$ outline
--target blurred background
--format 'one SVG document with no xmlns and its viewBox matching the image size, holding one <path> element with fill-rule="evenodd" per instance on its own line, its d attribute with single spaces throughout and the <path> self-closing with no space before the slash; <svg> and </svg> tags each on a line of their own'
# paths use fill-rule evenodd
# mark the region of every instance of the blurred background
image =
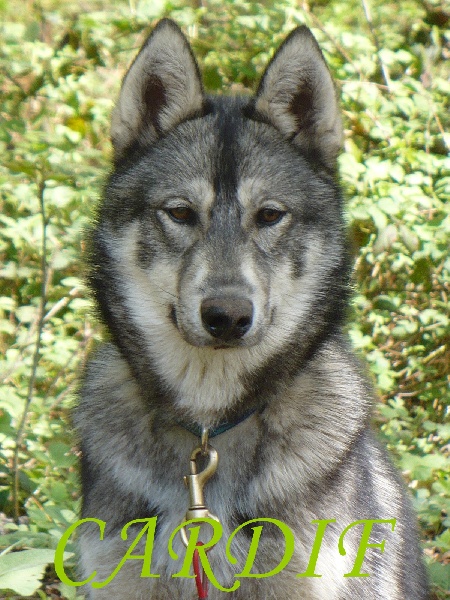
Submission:
<svg viewBox="0 0 450 600">
<path fill-rule="evenodd" d="M 347 203 L 347 217 L 354 253 L 354 293 L 348 329 L 353 344 L 367 364 L 380 395 L 374 423 L 409 485 L 420 523 L 423 546 L 436 600 L 450 597 L 450 405 L 449 246 L 450 237 L 449 80 L 450 5 L 440 0 L 357 0 L 250 2 L 240 0 L 184 2 L 159 0 L 79 0 L 0 0 L 0 447 L 0 598 L 78 599 L 77 590 L 60 584 L 52 567 L 54 548 L 65 529 L 77 519 L 80 504 L 76 444 L 71 432 L 70 409 L 76 400 L 77 379 L 90 349 L 101 336 L 83 280 L 83 232 L 93 215 L 110 163 L 109 118 L 124 72 L 154 23 L 163 16 L 172 16 L 188 35 L 199 60 L 207 90 L 229 94 L 253 91 L 272 52 L 292 28 L 303 23 L 312 29 L 323 50 L 341 96 L 345 130 L 345 150 L 339 161 Z M 75 565 L 74 547 L 68 545 L 68 574 Z"/>
</svg>

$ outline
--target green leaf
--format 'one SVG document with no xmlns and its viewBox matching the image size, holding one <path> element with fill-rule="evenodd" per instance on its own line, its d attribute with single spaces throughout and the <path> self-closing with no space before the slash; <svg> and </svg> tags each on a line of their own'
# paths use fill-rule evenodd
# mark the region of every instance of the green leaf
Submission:
<svg viewBox="0 0 450 600">
<path fill-rule="evenodd" d="M 374 204 L 367 209 L 373 220 L 375 225 L 379 231 L 383 230 L 387 227 L 388 223 L 385 213 L 379 210 Z"/>
<path fill-rule="evenodd" d="M 411 479 L 415 479 L 423 481 L 430 481 L 433 476 L 433 471 L 448 468 L 448 461 L 442 454 L 429 454 L 424 456 L 420 456 L 405 452 L 400 461 L 403 470 L 411 471 Z"/>
<path fill-rule="evenodd" d="M 77 459 L 71 452 L 71 448 L 66 444 L 59 442 L 54 442 L 50 444 L 48 449 L 51 457 L 57 467 L 69 467 L 76 463 Z"/>
<path fill-rule="evenodd" d="M 67 499 L 68 496 L 66 486 L 63 482 L 56 482 L 50 486 L 50 496 L 52 500 L 56 503 L 60 503 Z"/>
<path fill-rule="evenodd" d="M 436 585 L 443 590 L 450 590 L 450 564 L 445 564 L 437 562 L 434 562 L 428 565 L 428 570 L 432 583 Z"/>
<path fill-rule="evenodd" d="M 32 549 L 0 555 L 0 589 L 5 590 L 11 590 L 23 596 L 28 596 L 34 594 L 41 584 L 41 579 L 48 564 L 53 563 L 54 557 L 54 551 L 45 549 Z"/>
<path fill-rule="evenodd" d="M 399 230 L 400 236 L 403 242 L 410 252 L 416 251 L 419 247 L 419 239 L 417 235 L 410 229 L 404 225 L 400 225 Z"/>
<path fill-rule="evenodd" d="M 389 250 L 396 241 L 398 236 L 396 225 L 391 224 L 386 227 L 380 230 L 373 248 L 374 253 L 378 254 L 386 250 Z"/>
<path fill-rule="evenodd" d="M 429 260 L 426 258 L 420 258 L 416 263 L 414 267 L 413 273 L 411 275 L 411 281 L 417 284 L 421 283 L 426 285 L 429 289 L 431 286 L 431 266 Z"/>
</svg>

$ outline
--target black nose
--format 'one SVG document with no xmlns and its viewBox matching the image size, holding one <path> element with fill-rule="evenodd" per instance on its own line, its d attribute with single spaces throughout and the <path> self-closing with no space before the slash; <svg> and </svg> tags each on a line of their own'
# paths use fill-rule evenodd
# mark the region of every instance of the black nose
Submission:
<svg viewBox="0 0 450 600">
<path fill-rule="evenodd" d="M 224 298 L 210 298 L 203 301 L 201 307 L 201 316 L 204 328 L 214 337 L 227 341 L 236 340 L 242 338 L 251 327 L 253 316 L 253 307 L 252 302 L 244 298 L 232 297 Z"/>
</svg>

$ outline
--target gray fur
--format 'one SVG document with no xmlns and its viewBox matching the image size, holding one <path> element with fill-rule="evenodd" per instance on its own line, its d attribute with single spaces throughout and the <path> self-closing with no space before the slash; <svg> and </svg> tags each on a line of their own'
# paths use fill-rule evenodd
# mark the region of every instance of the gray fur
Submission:
<svg viewBox="0 0 450 600">
<path fill-rule="evenodd" d="M 159 516 L 151 569 L 160 579 L 139 578 L 143 562 L 130 559 L 113 581 L 101 590 L 86 589 L 89 598 L 195 600 L 193 580 L 170 578 L 182 565 L 168 556 L 166 543 L 188 508 L 188 493 L 183 484 L 192 450 L 199 443 L 183 424 L 211 427 L 255 409 L 250 416 L 212 441 L 219 454 L 219 469 L 205 489 L 207 505 L 223 524 L 224 538 L 208 556 L 220 584 L 229 588 L 244 564 L 250 537 L 241 531 L 232 548 L 240 563 L 234 567 L 225 558 L 225 541 L 238 524 L 257 517 L 275 518 L 289 525 L 296 538 L 295 553 L 287 568 L 276 577 L 241 580 L 241 587 L 230 595 L 235 599 L 422 600 L 429 597 L 413 519 L 402 483 L 369 428 L 372 392 L 341 331 L 348 289 L 348 264 L 340 193 L 335 181 L 335 162 L 341 134 L 333 84 L 315 40 L 306 28 L 294 30 L 271 61 L 254 99 L 205 97 L 195 61 L 183 35 L 173 23 L 164 19 L 152 33 L 125 78 L 112 126 L 116 165 L 108 183 L 92 237 L 90 283 L 112 341 L 100 347 L 88 364 L 75 421 L 83 447 L 83 515 L 107 521 L 106 538 L 100 542 L 98 528 L 87 524 L 81 535 L 81 570 L 85 578 L 96 569 L 96 581 L 108 578 L 130 544 L 120 540 L 120 529 L 131 519 Z M 343 578 L 353 564 L 361 530 L 354 527 L 345 539 L 348 555 L 341 557 L 336 546 L 341 531 L 355 520 L 398 519 L 394 533 L 385 525 L 373 530 L 373 540 L 386 540 L 385 553 L 369 548 L 363 566 L 371 577 Z M 283 541 L 278 531 L 268 527 L 263 532 L 254 569 L 263 573 L 277 566 Z M 326 530 L 316 569 L 322 578 L 296 578 L 307 567 L 316 529 L 313 519 L 337 519 Z M 221 316 L 207 323 L 206 308 L 212 306 Z M 211 586 L 209 599 L 228 597 Z M 150 107 L 156 74 L 155 104 Z M 177 537 L 176 548 L 183 556 L 183 547 Z M 184 222 L 174 216 L 188 214 Z"/>
</svg>

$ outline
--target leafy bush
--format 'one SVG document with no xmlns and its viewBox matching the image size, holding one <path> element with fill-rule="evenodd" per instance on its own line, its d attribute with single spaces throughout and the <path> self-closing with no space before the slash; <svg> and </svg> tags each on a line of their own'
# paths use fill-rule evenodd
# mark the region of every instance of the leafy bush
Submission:
<svg viewBox="0 0 450 600">
<path fill-rule="evenodd" d="M 0 360 L 0 546 L 8 551 L 0 557 L 0 588 L 13 590 L 19 597 L 36 592 L 38 598 L 76 597 L 74 589 L 60 588 L 50 568 L 40 588 L 44 568 L 63 531 L 76 517 L 79 507 L 77 456 L 68 416 L 79 371 L 98 332 L 82 281 L 83 229 L 100 192 L 111 153 L 107 134 L 110 111 L 124 72 L 149 26 L 162 16 L 172 16 L 190 36 L 208 89 L 238 92 L 253 87 L 272 50 L 295 25 L 305 23 L 314 30 L 334 74 L 342 97 L 345 123 L 345 152 L 341 158 L 341 172 L 348 199 L 348 220 L 355 251 L 355 293 L 349 333 L 356 348 L 365 356 L 381 395 L 376 424 L 398 462 L 413 493 L 436 597 L 446 597 L 450 576 L 450 511 L 449 456 L 450 442 L 448 372 L 450 361 L 448 304 L 450 260 L 448 255 L 450 224 L 448 209 L 450 161 L 447 155 L 450 88 L 443 60 L 449 57 L 449 10 L 438 0 L 406 0 L 400 4 L 385 0 L 335 0 L 300 6 L 295 0 L 255 3 L 242 0 L 176 4 L 160 0 L 65 2 L 42 0 L 32 5 L 3 0 L 0 60 L 2 94 L 0 150 L 3 159 L 0 174 L 1 211 Z"/>
</svg>

